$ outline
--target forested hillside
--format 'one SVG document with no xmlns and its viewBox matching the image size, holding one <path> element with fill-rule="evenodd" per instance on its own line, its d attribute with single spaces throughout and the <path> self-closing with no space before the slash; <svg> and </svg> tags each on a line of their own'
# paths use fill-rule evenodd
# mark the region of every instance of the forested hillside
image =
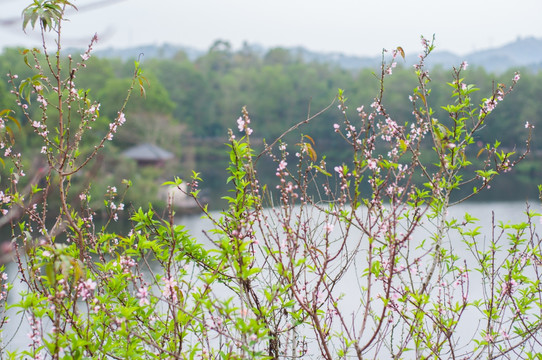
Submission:
<svg viewBox="0 0 542 360">
<path fill-rule="evenodd" d="M 245 104 L 257 131 L 251 138 L 272 143 L 282 131 L 327 107 L 334 99 L 339 88 L 344 89 L 350 117 L 354 118 L 357 108 L 362 105 L 368 108 L 380 89 L 380 68 L 364 68 L 360 70 L 347 70 L 336 65 L 305 61 L 285 49 L 275 48 L 263 54 L 248 47 L 234 52 L 228 43 L 218 41 L 206 54 L 192 60 L 182 51 L 167 59 L 141 57 L 142 68 L 148 83 L 144 96 L 133 96 L 126 111 L 127 125 L 121 129 L 105 155 L 99 159 L 79 185 L 120 183 L 123 178 L 131 179 L 136 190 L 127 192 L 127 200 L 138 205 L 156 197 L 159 182 L 177 176 L 185 176 L 194 170 L 202 173 L 205 188 L 212 198 L 214 188 L 221 187 L 226 160 L 221 157 L 229 128 L 236 130 L 236 120 Z M 534 125 L 533 154 L 514 171 L 515 176 L 506 178 L 506 197 L 520 199 L 536 193 L 535 184 L 539 183 L 542 166 L 535 156 L 542 148 L 536 134 L 542 126 L 542 72 L 515 68 L 497 75 L 471 65 L 465 72 L 465 81 L 482 90 L 474 93 L 474 103 L 489 96 L 498 83 L 511 81 L 515 71 L 521 71 L 521 79 L 513 93 L 488 117 L 492 124 L 482 131 L 476 140 L 481 148 L 498 138 L 504 140 L 501 146 L 507 149 L 524 148 L 526 133 L 523 125 L 527 122 Z M 86 96 L 100 103 L 99 118 L 94 125 L 96 138 L 104 134 L 126 92 L 134 66 L 133 62 L 92 56 L 87 63 L 88 71 L 82 72 L 75 80 L 78 87 L 92 89 Z M 391 116 L 399 123 L 411 122 L 412 105 L 408 98 L 417 81 L 412 69 L 400 60 L 393 70 L 393 76 L 387 80 L 384 103 Z M 333 124 L 339 122 L 342 115 L 335 104 L 312 121 L 308 135 L 314 140 L 316 155 L 326 154 L 329 161 L 340 162 L 343 151 L 338 146 L 338 135 L 334 133 Z M 134 161 L 123 158 L 121 152 L 131 146 L 147 142 L 156 144 L 176 155 L 177 159 L 158 169 L 138 168 Z M 441 107 L 454 102 L 447 82 L 451 80 L 451 69 L 436 66 L 430 74 L 432 91 L 429 100 L 437 117 L 444 125 L 448 116 Z M 29 76 L 30 71 L 21 60 L 22 55 L 20 49 L 7 49 L 0 56 L 0 72 L 17 74 L 21 80 Z M 27 164 L 29 171 L 39 165 L 40 147 L 30 141 L 16 144 L 20 151 L 36 159 L 34 164 Z M 5 82 L 0 88 L 0 109 L 10 108 L 10 90 Z M 22 116 L 15 115 L 21 122 L 21 129 L 11 129 L 25 133 L 33 131 L 31 125 L 25 124 Z M 102 202 L 103 189 L 93 187 L 96 201 Z M 92 139 L 83 139 L 83 152 L 86 143 L 93 144 Z M 504 194 L 497 191 L 488 196 L 498 197 Z M 300 139 L 285 138 L 287 142 L 294 143 Z M 80 55 L 73 53 L 73 61 L 77 61 Z"/>
<path fill-rule="evenodd" d="M 470 65 L 481 66 L 491 72 L 501 73 L 512 68 L 523 67 L 536 71 L 542 69 L 542 39 L 531 37 L 518 37 L 516 40 L 499 47 L 481 50 L 477 50 L 461 56 L 447 51 L 441 50 L 438 46 L 426 63 L 430 68 L 435 65 L 442 65 L 448 69 L 466 60 Z M 194 60 L 204 55 L 205 51 L 192 47 L 176 45 L 166 43 L 159 45 L 153 45 L 124 48 L 111 48 L 101 49 L 96 52 L 97 56 L 102 57 L 117 58 L 126 60 L 135 58 L 142 54 L 147 58 L 172 58 L 180 51 L 185 52 L 189 59 Z M 307 62 L 314 62 L 338 65 L 344 69 L 357 70 L 368 67 L 378 66 L 381 62 L 381 56 L 357 56 L 334 52 L 326 53 L 312 51 L 303 47 L 299 46 L 291 48 L 284 48 L 295 57 Z M 243 47 L 256 54 L 262 56 L 269 50 L 260 45 L 246 42 Z M 405 60 L 408 65 L 413 65 L 417 63 L 419 58 L 417 53 L 407 53 Z"/>
</svg>

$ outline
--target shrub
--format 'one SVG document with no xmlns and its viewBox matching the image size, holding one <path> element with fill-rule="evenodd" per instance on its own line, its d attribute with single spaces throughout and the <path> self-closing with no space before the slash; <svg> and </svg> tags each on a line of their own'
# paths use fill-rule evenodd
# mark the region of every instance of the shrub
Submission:
<svg viewBox="0 0 542 360">
<path fill-rule="evenodd" d="M 259 132 L 245 107 L 237 122 L 240 139 L 230 129 L 227 208 L 219 214 L 202 209 L 212 225 L 203 243 L 174 221 L 174 212 L 162 218 L 151 208 L 131 213 L 132 229 L 123 234 L 96 227 L 87 191 L 73 195 L 72 179 L 101 150 L 125 121 L 123 110 L 126 100 L 103 138 L 87 153 L 80 153 L 80 140 L 91 132 L 100 106 L 75 86 L 75 75 L 84 69 L 95 38 L 79 62 L 70 58 L 67 66 L 60 63 L 60 35 L 66 1 L 54 0 L 32 3 L 24 12 L 24 23 L 59 35 L 55 54 L 50 54 L 44 42 L 42 58 L 35 49 L 24 53 L 25 60 L 35 68 L 35 76 L 21 80 L 14 74 L 8 74 L 20 110 L 42 143 L 48 167 L 43 181 L 29 181 L 25 191 L 18 181 L 25 178 L 20 157 L 11 150 L 15 135 L 6 125 L 4 135 L 5 156 L 13 163 L 10 186 L 1 193 L 6 217 L 18 211 L 22 217 L 13 217 L 14 251 L 21 281 L 28 287 L 13 306 L 23 311 L 30 325 L 30 345 L 9 355 L 13 358 L 169 358 L 360 358 L 534 358 L 541 349 L 538 339 L 541 331 L 540 242 L 533 219 L 541 215 L 527 211 L 524 224 L 494 224 L 490 241 L 481 244 L 476 219 L 465 213 L 462 219 L 449 216 L 448 209 L 488 188 L 495 176 L 512 168 L 525 155 L 500 150 L 498 142 L 473 151 L 476 131 L 488 124 L 488 115 L 510 92 L 520 77 L 517 73 L 510 86 L 498 84 L 479 105 L 471 103 L 470 94 L 477 90 L 462 78 L 467 63 L 453 69 L 448 119 L 436 119 L 431 105 L 430 76 L 423 64 L 434 44 L 422 38 L 424 52 L 414 70 L 419 83 L 411 95 L 412 121 L 400 125 L 386 110 L 384 85 L 404 51 L 400 47 L 385 54 L 380 77 L 381 89 L 370 106 L 359 106 L 352 115 L 342 89 L 336 97 L 341 120 L 329 128 L 344 140 L 344 150 L 351 154 L 349 163 L 329 164 L 316 151 L 317 140 L 301 133 L 295 146 L 282 142 L 282 136 L 258 153 L 250 142 Z M 276 164 L 277 184 L 260 184 L 256 164 L 265 156 Z M 121 190 L 110 186 L 105 203 L 110 221 L 123 210 Z M 176 185 L 198 201 L 200 177 L 196 172 L 183 188 L 181 178 L 166 185 Z M 54 189 L 60 199 L 59 216 L 49 220 L 48 199 Z M 127 99 L 135 86 L 145 83 L 137 62 Z M 309 125 L 317 113 L 287 131 L 292 134 Z M 4 310 L 10 286 L 2 276 L 5 287 L 0 298 Z M 42 118 L 31 118 L 28 105 L 41 108 Z M 4 123 L 17 122 L 10 111 L 2 112 Z M 458 188 L 469 192 L 461 198 L 453 197 Z M 528 151 L 532 126 L 526 123 Z M 478 327 L 469 327 L 471 317 L 478 318 Z"/>
</svg>

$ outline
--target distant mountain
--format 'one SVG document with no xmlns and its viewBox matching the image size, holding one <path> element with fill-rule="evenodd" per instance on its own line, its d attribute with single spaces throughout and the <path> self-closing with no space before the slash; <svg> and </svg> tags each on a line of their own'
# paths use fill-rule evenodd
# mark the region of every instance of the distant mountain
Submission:
<svg viewBox="0 0 542 360">
<path fill-rule="evenodd" d="M 110 47 L 110 48 L 96 51 L 92 54 L 98 57 L 114 58 L 118 58 L 125 61 L 128 60 L 138 59 L 141 55 L 143 59 L 158 58 L 172 58 L 182 52 L 191 60 L 194 60 L 203 55 L 206 51 L 199 50 L 191 47 L 166 44 L 161 45 L 148 45 L 132 47 L 123 49 Z"/>
<path fill-rule="evenodd" d="M 302 47 L 298 47 L 289 49 L 294 56 L 302 58 L 305 62 L 314 62 L 334 64 L 346 69 L 356 70 L 362 68 L 379 66 L 381 62 L 381 57 L 363 57 L 341 54 L 343 53 L 321 53 L 312 51 Z"/>
<path fill-rule="evenodd" d="M 489 72 L 499 73 L 512 68 L 527 68 L 533 71 L 542 70 L 542 39 L 538 39 L 533 37 L 519 38 L 514 42 L 505 45 L 501 47 L 485 50 L 472 52 L 464 56 L 459 56 L 453 53 L 446 51 L 440 51 L 436 50 L 427 60 L 427 65 L 431 66 L 440 65 L 446 68 L 460 65 L 462 61 L 467 61 L 470 65 L 483 67 Z M 347 69 L 354 69 L 378 66 L 381 61 L 381 56 L 369 57 L 365 57 L 349 56 L 338 53 L 331 53 L 325 54 L 312 52 L 302 48 L 295 48 L 290 50 L 302 56 L 303 60 L 337 64 Z M 407 65 L 413 65 L 419 61 L 417 54 L 407 56 L 406 61 Z"/>
<path fill-rule="evenodd" d="M 499 48 L 492 49 L 475 52 L 468 55 L 470 63 L 483 66 L 490 70 L 498 72 L 503 71 L 512 67 L 529 67 L 541 69 L 542 63 L 542 39 L 537 39 L 532 36 L 527 38 L 518 38 L 515 42 L 507 44 Z"/>
<path fill-rule="evenodd" d="M 440 65 L 447 67 L 458 66 L 462 61 L 466 61 L 472 66 L 480 66 L 491 72 L 501 72 L 513 68 L 527 68 L 534 71 L 542 70 L 542 40 L 532 37 L 520 38 L 513 42 L 497 48 L 477 51 L 461 56 L 445 51 L 436 51 L 429 57 L 427 62 L 428 66 Z M 139 54 L 144 54 L 144 59 L 155 58 L 171 58 L 183 51 L 190 60 L 194 60 L 206 53 L 205 51 L 189 47 L 168 44 L 142 46 L 123 49 L 110 48 L 94 52 L 96 56 L 119 58 L 125 60 L 138 58 Z M 307 62 L 314 62 L 334 64 L 347 69 L 354 70 L 367 67 L 374 67 L 379 65 L 381 61 L 381 56 L 367 57 L 354 56 L 337 53 L 321 53 L 312 51 L 302 47 L 287 48 L 296 58 L 300 58 Z M 248 45 L 256 54 L 265 54 L 266 49 L 259 45 Z M 418 62 L 417 54 L 407 56 L 406 63 L 410 65 Z"/>
</svg>

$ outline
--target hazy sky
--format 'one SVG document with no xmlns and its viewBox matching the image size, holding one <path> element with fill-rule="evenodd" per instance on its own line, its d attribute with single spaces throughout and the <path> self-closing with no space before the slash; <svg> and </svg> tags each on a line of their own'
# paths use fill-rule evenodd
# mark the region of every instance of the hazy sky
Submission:
<svg viewBox="0 0 542 360">
<path fill-rule="evenodd" d="M 542 0 L 414 0 L 197 0 L 74 0 L 75 4 L 80 7 L 79 13 L 70 13 L 71 22 L 66 25 L 64 34 L 69 46 L 84 46 L 93 34 L 97 32 L 100 39 L 99 47 L 129 47 L 138 45 L 170 43 L 186 45 L 205 50 L 217 39 L 229 40 L 236 49 L 245 41 L 270 47 L 301 45 L 311 50 L 359 55 L 378 55 L 382 48 L 392 48 L 400 45 L 408 52 L 419 52 L 421 48 L 419 39 L 422 34 L 430 38 L 435 33 L 437 49 L 451 51 L 460 55 L 473 51 L 502 45 L 521 37 L 534 36 L 542 39 Z M 39 38 L 21 33 L 20 11 L 31 0 L 0 0 L 0 41 L 0 47 L 16 45 L 35 46 Z M 13 21 L 11 26 L 4 25 L 6 21 Z M 100 6 L 85 6 L 98 2 Z"/>
</svg>

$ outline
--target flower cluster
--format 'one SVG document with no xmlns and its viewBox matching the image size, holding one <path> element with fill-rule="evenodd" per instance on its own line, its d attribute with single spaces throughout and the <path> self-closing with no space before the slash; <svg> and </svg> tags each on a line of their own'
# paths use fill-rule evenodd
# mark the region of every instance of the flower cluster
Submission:
<svg viewBox="0 0 542 360">
<path fill-rule="evenodd" d="M 120 259 L 120 264 L 123 273 L 126 274 L 130 274 L 133 267 L 135 267 L 137 264 L 134 259 L 128 256 L 121 256 Z"/>
<path fill-rule="evenodd" d="M 81 298 L 82 301 L 86 301 L 89 297 L 90 298 L 93 292 L 96 289 L 97 283 L 90 278 L 85 281 L 80 281 L 77 287 L 77 296 Z"/>
<path fill-rule="evenodd" d="M 1 272 L 3 273 L 0 273 L 0 277 L 3 282 L 2 286 L 0 290 L 0 301 L 5 300 L 7 297 L 8 285 L 6 282 L 8 278 L 7 274 L 5 272 Z"/>
<path fill-rule="evenodd" d="M 149 296 L 148 289 L 144 286 L 143 286 L 139 288 L 137 293 L 136 295 L 138 299 L 139 297 L 139 304 L 140 306 L 149 305 L 150 303 L 148 296 Z"/>
<path fill-rule="evenodd" d="M 507 296 L 511 296 L 513 292 L 517 289 L 518 285 L 518 283 L 513 279 L 509 280 L 511 281 L 506 281 L 501 284 L 501 295 L 502 297 Z"/>
<path fill-rule="evenodd" d="M 240 116 L 237 120 L 238 128 L 240 132 L 244 131 L 247 135 L 251 135 L 253 131 L 249 126 L 250 122 L 251 122 L 250 118 L 246 109 L 246 107 L 243 107 L 242 112 L 242 116 Z"/>
<path fill-rule="evenodd" d="M 29 339 L 32 341 L 32 346 L 36 349 L 40 347 L 42 343 L 41 336 L 41 321 L 40 319 L 35 317 L 32 313 L 27 319 L 28 319 L 30 327 L 30 331 L 28 334 Z M 33 358 L 36 359 L 41 359 L 42 355 L 39 353 Z"/>
<path fill-rule="evenodd" d="M 12 199 L 13 198 L 9 195 L 0 190 L 0 204 L 7 205 L 8 205 L 11 203 Z M 2 208 L 0 211 L 3 215 L 6 215 L 8 213 L 8 209 Z"/>
<path fill-rule="evenodd" d="M 164 286 L 162 290 L 163 296 L 168 299 L 174 302 L 178 301 L 177 300 L 177 291 L 176 289 L 178 284 L 176 280 L 172 277 L 168 278 L 164 278 L 163 280 L 164 282 Z"/>
<path fill-rule="evenodd" d="M 31 124 L 31 125 L 34 129 L 38 135 L 44 138 L 47 138 L 49 132 L 45 123 L 38 121 L 33 121 Z"/>
<path fill-rule="evenodd" d="M 82 61 L 79 65 L 82 67 L 86 67 L 86 64 L 83 62 L 85 62 L 91 57 L 91 53 L 93 49 L 93 46 L 98 40 L 97 34 L 95 34 L 92 38 L 90 43 L 86 51 L 82 54 L 80 56 L 82 60 Z"/>
<path fill-rule="evenodd" d="M 110 129 L 107 135 L 106 134 L 106 139 L 110 141 L 113 140 L 114 135 L 117 131 L 119 127 L 123 125 L 126 121 L 125 115 L 123 112 L 119 112 L 118 116 L 114 122 L 109 124 Z"/>
</svg>

